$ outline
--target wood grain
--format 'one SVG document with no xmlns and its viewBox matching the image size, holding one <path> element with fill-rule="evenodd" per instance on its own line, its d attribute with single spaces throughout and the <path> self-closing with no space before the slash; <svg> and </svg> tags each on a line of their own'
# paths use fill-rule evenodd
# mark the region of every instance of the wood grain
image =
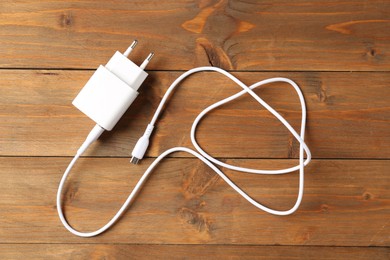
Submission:
<svg viewBox="0 0 390 260">
<path fill-rule="evenodd" d="M 113 1 L 61 0 L 25 1 L 2 0 L 0 7 L 0 259 L 133 259 L 390 259 L 390 180 L 389 176 L 390 162 L 390 54 L 390 0 L 355 1 L 337 0 L 257 1 L 205 0 L 193 1 L 119 0 Z M 245 83 L 250 84 L 269 77 L 282 76 L 295 80 L 303 90 L 308 109 L 306 140 L 315 159 L 306 169 L 305 193 L 302 205 L 296 213 L 287 217 L 272 216 L 251 206 L 199 161 L 183 153 L 174 154 L 159 165 L 134 203 L 115 226 L 103 235 L 86 240 L 73 236 L 61 225 L 56 212 L 55 196 L 60 178 L 70 159 L 94 124 L 70 103 L 99 64 L 107 62 L 115 50 L 123 51 L 136 37 L 140 44 L 130 56 L 139 65 L 151 50 L 157 54 L 148 67 L 150 75 L 137 100 L 112 132 L 105 133 L 80 161 L 71 175 L 64 196 L 66 216 L 77 229 L 92 230 L 104 225 L 121 205 L 152 159 L 168 148 L 179 146 L 191 147 L 189 133 L 192 121 L 203 108 L 238 91 L 238 87 L 216 73 L 200 73 L 185 80 L 170 100 L 157 125 L 147 157 L 139 166 L 130 166 L 127 157 L 152 115 L 169 84 L 184 71 L 197 66 L 211 65 L 230 70 Z M 242 166 L 271 169 L 292 166 L 297 163 L 298 144 L 280 123 L 247 96 L 212 112 L 201 122 L 197 135 L 200 144 L 211 154 L 225 161 Z M 226 171 L 229 177 L 257 200 L 275 209 L 288 209 L 296 199 L 298 173 L 280 176 L 256 176 Z M 300 120 L 300 108 L 294 92 L 284 84 L 273 84 L 256 91 L 267 102 L 274 107 L 298 130 Z"/>
<path fill-rule="evenodd" d="M 118 0 L 113 4 L 109 1 L 22 1 L 2 0 L 0 6 L 0 68 L 95 68 L 110 57 L 113 49 L 124 50 L 134 38 L 138 38 L 142 44 L 133 57 L 138 62 L 144 59 L 150 50 L 157 51 L 156 59 L 151 63 L 149 68 L 155 70 L 178 70 L 189 69 L 195 66 L 210 64 L 232 70 L 282 70 L 311 71 L 315 70 L 328 71 L 389 71 L 390 65 L 389 53 L 390 47 L 389 12 L 390 2 L 381 0 L 359 1 L 352 2 L 343 0 L 326 1 L 322 0 L 310 1 L 229 1 L 225 0 L 187 1 L 136 1 Z"/>
<path fill-rule="evenodd" d="M 142 259 L 209 259 L 211 255 L 215 259 L 265 259 L 269 260 L 284 259 L 314 259 L 325 260 L 333 259 L 380 260 L 387 259 L 390 253 L 388 248 L 376 248 L 336 247 L 332 248 L 320 247 L 286 246 L 247 246 L 205 245 L 119 245 L 98 244 L 96 245 L 64 244 L 29 244 L 25 245 L 15 244 L 10 245 L 0 245 L 0 256 L 6 259 L 25 259 L 26 255 L 31 259 L 42 259 L 43 254 L 51 259 L 127 259 L 131 258 Z"/>
<path fill-rule="evenodd" d="M 315 160 L 306 168 L 305 193 L 302 205 L 296 213 L 288 217 L 274 216 L 256 209 L 242 198 L 198 160 L 190 158 L 171 158 L 163 161 L 150 178 L 134 204 L 114 227 L 100 236 L 88 239 L 88 243 L 214 244 L 268 245 L 390 246 L 389 231 L 390 197 L 388 171 L 390 164 L 389 160 Z M 70 234 L 59 221 L 56 210 L 55 199 L 58 182 L 70 158 L 25 157 L 4 158 L 0 159 L 0 189 L 3 195 L 0 201 L 0 243 L 85 243 L 85 239 Z M 86 231 L 95 229 L 105 224 L 121 205 L 152 159 L 147 160 L 137 167 L 130 167 L 127 158 L 85 158 L 78 163 L 68 182 L 64 196 L 66 216 L 74 227 Z M 297 190 L 297 174 L 278 176 L 256 176 L 226 171 L 227 175 L 255 199 L 272 208 L 287 209 L 295 203 Z M 227 162 L 250 167 L 257 167 L 266 169 L 291 166 L 294 162 L 290 160 L 233 160 Z"/>
<path fill-rule="evenodd" d="M 236 76 L 248 84 L 270 77 L 285 76 L 295 80 L 301 87 L 307 103 L 308 113 L 306 139 L 314 158 L 390 158 L 390 99 L 390 73 L 282 72 L 284 73 L 236 72 Z M 1 93 L 0 98 L 0 155 L 25 156 L 72 156 L 93 126 L 93 122 L 72 106 L 71 102 L 91 75 L 92 71 L 0 70 Z M 215 156 L 229 158 L 297 158 L 298 144 L 282 125 L 247 95 L 214 111 L 201 122 L 197 136 L 201 145 L 206 145 L 205 149 Z M 209 105 L 241 90 L 222 75 L 214 73 L 201 73 L 192 76 L 184 81 L 176 90 L 156 127 L 148 154 L 153 157 L 174 146 L 191 146 L 190 135 L 191 124 L 199 112 Z M 166 89 L 180 73 L 176 72 L 151 72 L 147 84 L 143 86 L 139 97 L 112 132 L 108 132 L 103 135 L 100 142 L 90 149 L 87 155 L 94 156 L 128 156 L 136 141 L 142 134 Z M 286 84 L 272 84 L 256 91 L 264 100 L 274 107 L 298 130 L 300 122 L 300 108 L 299 101 L 291 87 Z"/>
</svg>

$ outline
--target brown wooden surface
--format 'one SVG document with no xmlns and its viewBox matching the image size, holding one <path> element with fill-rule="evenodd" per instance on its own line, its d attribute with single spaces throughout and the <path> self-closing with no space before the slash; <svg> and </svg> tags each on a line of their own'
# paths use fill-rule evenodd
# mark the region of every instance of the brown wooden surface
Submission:
<svg viewBox="0 0 390 260">
<path fill-rule="evenodd" d="M 113 3 L 109 1 L 30 1 L 18 2 L 3 0 L 1 4 L 0 63 L 2 67 L 34 68 L 38 67 L 63 68 L 94 68 L 111 56 L 113 49 L 121 50 L 134 38 L 138 38 L 143 44 L 143 48 L 135 57 L 140 61 L 152 49 L 157 52 L 159 58 L 150 65 L 150 69 L 179 70 L 189 69 L 195 66 L 210 64 L 228 69 L 251 70 L 286 70 L 389 71 L 390 25 L 389 13 L 390 7 L 389 1 L 378 0 L 356 1 L 333 0 L 261 1 L 230 1 L 222 0 L 184 1 L 171 0 L 163 2 L 138 0 L 134 1 L 120 0 Z"/>
<path fill-rule="evenodd" d="M 190 1 L 6 1 L 0 3 L 0 259 L 50 258 L 87 259 L 170 258 L 275 259 L 389 259 L 390 231 L 389 227 L 390 205 L 390 73 L 390 1 L 236 1 L 214 0 Z M 56 213 L 55 196 L 61 175 L 93 123 L 70 104 L 72 100 L 99 64 L 105 63 L 115 50 L 123 51 L 135 37 L 141 42 L 130 58 L 139 64 L 152 49 L 157 54 L 148 67 L 151 75 L 140 90 L 140 96 L 111 133 L 105 133 L 76 166 L 66 186 L 65 213 L 71 224 L 82 231 L 94 230 L 107 222 L 121 205 L 138 179 L 154 158 L 170 147 L 181 146 L 192 147 L 189 136 L 192 121 L 204 107 L 241 90 L 217 73 L 200 73 L 187 79 L 178 87 L 157 124 L 146 159 L 139 166 L 129 165 L 128 158 L 134 144 L 143 131 L 169 84 L 184 71 L 196 66 L 213 65 L 230 70 L 245 83 L 250 84 L 266 78 L 280 76 L 291 78 L 299 84 L 307 101 L 308 113 L 306 138 L 314 159 L 306 169 L 304 199 L 296 214 L 283 217 L 270 215 L 251 206 L 202 163 L 184 153 L 174 154 L 157 168 L 134 203 L 114 227 L 100 236 L 87 239 L 75 237 L 62 226 Z M 243 97 L 212 112 L 200 124 L 197 136 L 200 144 L 212 155 L 241 166 L 270 169 L 292 166 L 297 163 L 298 144 L 281 124 L 249 97 Z M 277 209 L 287 209 L 295 202 L 299 175 L 261 176 L 238 173 L 223 169 L 233 180 L 258 201 Z M 294 91 L 287 84 L 271 84 L 255 91 L 267 102 L 278 110 L 298 130 L 300 122 L 300 107 Z"/>
<path fill-rule="evenodd" d="M 292 78 L 301 86 L 305 96 L 309 113 L 307 123 L 307 140 L 314 158 L 390 158 L 389 112 L 390 74 L 386 72 L 366 73 L 295 72 L 261 73 L 236 72 L 234 74 L 248 84 L 270 77 L 282 76 Z M 0 154 L 16 156 L 72 156 L 93 126 L 93 122 L 72 106 L 71 102 L 83 85 L 91 75 L 93 71 L 1 70 L 0 75 L 0 83 L 3 87 L 3 93 L 0 97 L 1 119 L 9 124 L 0 125 Z M 202 121 L 198 133 L 199 144 L 204 144 L 213 156 L 235 158 L 297 158 L 297 143 L 282 124 L 250 97 L 245 96 L 214 111 Z M 191 77 L 178 87 L 157 125 L 148 154 L 154 157 L 173 146 L 191 146 L 190 135 L 191 124 L 197 115 L 207 106 L 241 90 L 223 76 L 215 73 L 202 73 Z M 139 97 L 112 132 L 104 133 L 102 141 L 86 154 L 92 155 L 107 156 L 128 156 L 134 144 L 143 133 L 145 127 L 151 119 L 160 99 L 171 82 L 182 73 L 176 72 L 152 72 Z M 299 129 L 301 112 L 299 102 L 294 90 L 288 84 L 272 84 L 256 91 L 264 100 L 277 109 L 295 128 Z M 14 82 L 19 82 L 16 88 Z M 225 137 L 235 136 L 235 139 Z M 243 111 L 247 116 L 242 117 Z"/>
<path fill-rule="evenodd" d="M 195 158 L 172 158 L 164 160 L 149 180 L 136 201 L 116 226 L 102 236 L 88 239 L 87 243 L 142 243 L 165 244 L 204 244 L 315 245 L 344 246 L 386 246 L 389 242 L 389 228 L 388 224 L 390 192 L 387 172 L 390 166 L 388 160 L 315 160 L 307 167 L 305 195 L 302 206 L 296 214 L 286 217 L 274 216 L 258 210 L 243 199 L 212 171 Z M 1 200 L 1 222 L 8 225 L 0 234 L 0 242 L 46 243 L 81 242 L 79 238 L 65 231 L 58 219 L 55 205 L 56 185 L 68 163 L 70 158 L 20 158 L 1 158 L 0 188 L 7 196 Z M 92 231 L 107 222 L 121 205 L 152 159 L 148 159 L 138 166 L 131 166 L 127 158 L 82 158 L 70 178 L 64 195 L 66 214 L 74 228 Z M 227 171 L 228 176 L 258 201 L 279 210 L 290 208 L 296 200 L 298 174 L 279 176 L 258 176 Z M 233 159 L 226 162 L 251 167 L 269 168 L 293 166 L 292 160 L 281 160 Z M 30 232 L 26 236 L 26 226 Z"/>
<path fill-rule="evenodd" d="M 264 259 L 268 260 L 287 259 L 305 259 L 309 260 L 313 259 L 326 260 L 334 259 L 381 260 L 389 258 L 389 250 L 384 248 L 378 248 L 336 247 L 330 248 L 326 247 L 280 246 L 237 246 L 215 245 L 121 245 L 96 244 L 94 245 L 66 244 L 29 244 L 25 245 L 15 244 L 10 245 L 0 245 L 0 249 L 5 257 L 9 259 L 22 258 L 28 255 L 30 259 L 42 259 L 42 254 L 52 259 L 62 259 L 66 258 L 77 259 L 127 259 L 131 258 L 144 259 L 154 259 L 158 258 L 167 259 L 189 259 L 193 258 L 202 259 L 209 259 L 212 254 L 214 259 Z"/>
</svg>

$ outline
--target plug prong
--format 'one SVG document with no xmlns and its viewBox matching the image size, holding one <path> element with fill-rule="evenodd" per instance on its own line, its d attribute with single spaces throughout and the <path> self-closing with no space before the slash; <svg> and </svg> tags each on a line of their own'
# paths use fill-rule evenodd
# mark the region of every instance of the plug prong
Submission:
<svg viewBox="0 0 390 260">
<path fill-rule="evenodd" d="M 137 40 L 134 40 L 132 43 L 124 53 L 123 55 L 127 57 L 128 57 L 128 56 L 132 51 L 134 49 L 138 42 Z"/>
<path fill-rule="evenodd" d="M 140 68 L 144 70 L 154 55 L 154 54 L 152 51 L 148 56 L 143 62 L 140 67 Z"/>
</svg>

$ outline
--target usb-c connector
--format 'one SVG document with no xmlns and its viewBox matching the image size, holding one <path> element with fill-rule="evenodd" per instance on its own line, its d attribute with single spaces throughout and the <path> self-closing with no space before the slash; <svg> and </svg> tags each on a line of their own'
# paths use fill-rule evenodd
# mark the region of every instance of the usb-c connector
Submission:
<svg viewBox="0 0 390 260">
<path fill-rule="evenodd" d="M 149 124 L 148 125 L 143 136 L 139 139 L 134 148 L 132 152 L 132 157 L 130 161 L 131 163 L 136 164 L 143 158 L 149 145 L 149 139 L 151 134 L 152 134 L 154 127 L 153 125 Z"/>
<path fill-rule="evenodd" d="M 134 164 L 139 164 L 137 163 L 141 160 L 140 159 L 134 156 L 132 156 L 130 160 L 131 163 Z"/>
</svg>

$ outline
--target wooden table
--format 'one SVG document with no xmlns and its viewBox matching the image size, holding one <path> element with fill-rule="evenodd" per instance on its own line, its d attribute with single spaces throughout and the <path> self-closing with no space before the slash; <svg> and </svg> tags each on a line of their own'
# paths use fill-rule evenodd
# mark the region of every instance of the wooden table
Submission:
<svg viewBox="0 0 390 260">
<path fill-rule="evenodd" d="M 13 1 L 3 0 L 0 4 L 0 195 L 0 259 L 49 258 L 67 259 L 88 258 L 196 258 L 275 259 L 390 259 L 390 181 L 390 1 L 224 1 L 124 1 Z M 64 229 L 57 216 L 55 197 L 59 181 L 68 163 L 94 124 L 70 103 L 100 63 L 104 64 L 116 50 L 124 51 L 136 37 L 140 44 L 130 57 L 139 64 L 152 49 L 156 54 L 148 68 L 150 76 L 141 89 L 139 97 L 112 132 L 106 132 L 78 163 L 66 185 L 65 200 L 66 216 L 75 228 L 85 231 L 94 230 L 106 223 L 122 204 L 136 182 L 153 159 L 168 148 L 176 146 L 192 147 L 189 132 L 192 121 L 203 108 L 239 90 L 237 86 L 216 73 L 200 73 L 185 80 L 171 98 L 159 121 L 145 160 L 139 166 L 129 165 L 129 155 L 168 86 L 183 72 L 197 66 L 212 65 L 228 70 L 248 84 L 274 76 L 289 77 L 299 84 L 307 101 L 308 113 L 306 139 L 314 158 L 306 169 L 305 192 L 301 208 L 291 216 L 274 216 L 254 208 L 198 160 L 184 153 L 175 153 L 158 167 L 135 202 L 115 226 L 100 236 L 88 239 L 76 237 Z M 213 112 L 202 121 L 197 135 L 201 145 L 214 156 L 241 166 L 274 169 L 297 164 L 298 143 L 281 124 L 249 97 L 244 97 Z M 297 196 L 298 173 L 279 176 L 258 176 L 225 170 L 229 177 L 257 200 L 276 209 L 289 209 Z M 279 111 L 298 130 L 300 122 L 300 105 L 292 89 L 285 84 L 272 84 L 255 91 Z"/>
</svg>

